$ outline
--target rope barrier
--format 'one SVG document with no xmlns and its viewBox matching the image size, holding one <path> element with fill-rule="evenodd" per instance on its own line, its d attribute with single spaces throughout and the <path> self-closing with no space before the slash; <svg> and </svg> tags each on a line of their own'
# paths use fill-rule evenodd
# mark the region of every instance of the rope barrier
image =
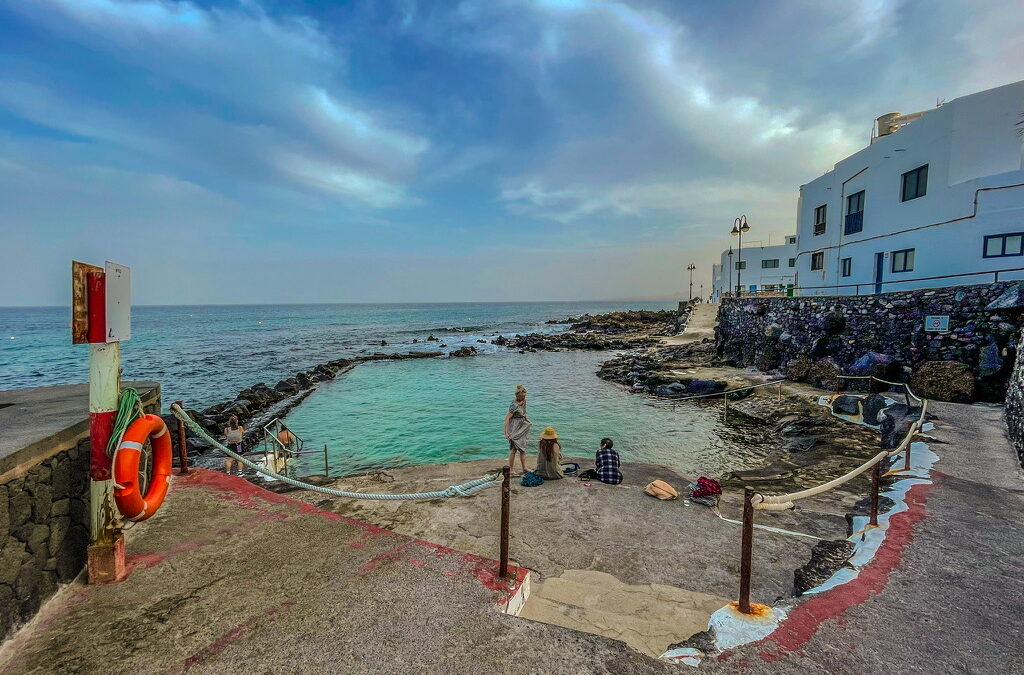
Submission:
<svg viewBox="0 0 1024 675">
<path fill-rule="evenodd" d="M 905 383 L 891 383 L 906 387 L 908 394 L 917 400 L 923 402 L 920 415 L 917 421 L 912 423 L 907 434 L 896 448 L 880 452 L 866 462 L 842 476 L 817 486 L 800 491 L 781 495 L 770 495 L 756 494 L 760 501 L 754 504 L 755 509 L 771 511 L 778 511 L 787 510 L 794 507 L 794 502 L 826 492 L 845 483 L 866 471 L 882 460 L 905 452 L 912 441 L 914 436 L 918 434 L 923 426 L 926 418 L 928 401 L 920 398 L 913 394 Z M 843 376 L 852 379 L 871 379 L 882 382 L 888 382 L 872 376 Z"/>
<path fill-rule="evenodd" d="M 310 490 L 337 497 L 357 499 L 380 500 L 428 500 L 461 496 L 468 497 L 490 487 L 498 485 L 502 477 L 499 472 L 457 485 L 450 486 L 444 490 L 431 492 L 400 494 L 379 494 L 344 491 L 303 482 L 277 473 L 261 466 L 227 448 L 213 437 L 176 404 L 172 404 L 170 410 L 172 414 L 187 425 L 191 430 L 210 443 L 221 452 L 263 475 L 268 476 L 297 487 Z"/>
</svg>

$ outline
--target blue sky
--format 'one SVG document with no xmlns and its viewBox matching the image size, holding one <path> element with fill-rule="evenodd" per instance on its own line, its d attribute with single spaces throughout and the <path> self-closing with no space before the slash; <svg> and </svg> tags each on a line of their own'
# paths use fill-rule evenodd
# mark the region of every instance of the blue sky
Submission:
<svg viewBox="0 0 1024 675">
<path fill-rule="evenodd" d="M 69 260 L 121 262 L 133 267 L 134 299 L 139 303 L 523 300 L 673 297 L 683 293 L 684 267 L 694 261 L 705 285 L 735 216 L 745 212 L 753 228 L 749 238 L 777 242 L 794 228 L 797 189 L 867 142 L 874 116 L 893 110 L 910 111 L 1024 77 L 1024 7 L 1016 2 L 614 2 L 570 0 L 321 3 L 280 0 L 189 2 L 170 0 L 0 0 L 0 305 L 67 304 Z"/>
</svg>

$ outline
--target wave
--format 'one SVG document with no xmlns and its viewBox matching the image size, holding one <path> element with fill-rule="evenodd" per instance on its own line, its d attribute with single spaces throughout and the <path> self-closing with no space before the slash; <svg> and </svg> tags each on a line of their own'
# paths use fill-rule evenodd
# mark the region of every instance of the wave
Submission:
<svg viewBox="0 0 1024 675">
<path fill-rule="evenodd" d="M 476 332 L 512 326 L 522 326 L 522 322 L 503 322 L 493 324 L 458 326 L 438 326 L 409 329 L 395 331 L 396 334 L 448 333 L 467 333 Z"/>
</svg>

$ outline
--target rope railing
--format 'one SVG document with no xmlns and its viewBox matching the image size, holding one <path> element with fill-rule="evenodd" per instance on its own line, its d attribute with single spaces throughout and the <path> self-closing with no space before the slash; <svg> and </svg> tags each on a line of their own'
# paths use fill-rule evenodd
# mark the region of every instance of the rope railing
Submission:
<svg viewBox="0 0 1024 675">
<path fill-rule="evenodd" d="M 175 402 L 170 409 L 171 413 L 180 420 L 190 429 L 205 440 L 213 445 L 216 449 L 261 474 L 297 487 L 337 497 L 356 499 L 379 500 L 428 500 L 461 496 L 467 497 L 490 487 L 496 486 L 501 482 L 502 474 L 498 473 L 492 474 L 457 485 L 453 485 L 439 491 L 399 494 L 380 494 L 345 491 L 303 482 L 272 471 L 231 450 L 219 442 L 185 412 L 179 404 Z"/>
<path fill-rule="evenodd" d="M 869 526 L 878 526 L 878 508 L 881 461 L 903 453 L 906 459 L 902 471 L 910 470 L 911 448 L 914 438 L 923 428 L 927 415 L 928 401 L 916 395 L 906 383 L 893 382 L 872 376 L 838 376 L 844 379 L 865 379 L 895 386 L 903 386 L 908 395 L 922 404 L 918 418 L 911 423 L 907 433 L 895 448 L 881 451 L 865 462 L 847 473 L 825 483 L 799 491 L 778 495 L 766 495 L 755 491 L 749 487 L 745 488 L 742 526 L 740 595 L 738 605 L 742 613 L 749 614 L 753 612 L 750 602 L 750 582 L 752 562 L 753 510 L 780 511 L 792 509 L 797 501 L 825 493 L 872 469 L 872 487 Z"/>
</svg>

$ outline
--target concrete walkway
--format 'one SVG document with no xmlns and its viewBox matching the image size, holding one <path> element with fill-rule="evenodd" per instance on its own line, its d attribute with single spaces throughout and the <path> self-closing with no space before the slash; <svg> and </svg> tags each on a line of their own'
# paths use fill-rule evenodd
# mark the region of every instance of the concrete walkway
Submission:
<svg viewBox="0 0 1024 675">
<path fill-rule="evenodd" d="M 935 417 L 933 448 L 939 455 L 934 484 L 914 487 L 909 494 L 911 509 L 894 517 L 892 528 L 880 552 L 856 580 L 799 604 L 781 629 L 762 641 L 705 663 L 701 668 L 715 672 L 784 673 L 1024 673 L 1024 576 L 1020 571 L 1024 553 L 1024 485 L 1019 464 L 1006 436 L 1001 405 L 932 403 L 928 409 Z"/>
<path fill-rule="evenodd" d="M 364 673 L 427 672 L 463 673 L 672 672 L 672 668 L 646 657 L 619 642 L 501 614 L 497 605 L 517 589 L 523 570 L 512 585 L 495 578 L 495 561 L 368 525 L 262 489 L 236 477 L 202 470 L 176 481 L 166 504 L 154 518 L 127 531 L 132 574 L 121 583 L 104 586 L 72 585 L 61 590 L 33 620 L 0 648 L 0 671 L 6 674 L 74 672 L 257 673 L 271 672 Z M 499 490 L 490 490 L 479 497 L 497 505 Z"/>
<path fill-rule="evenodd" d="M 717 325 L 719 303 L 697 303 L 689 318 L 684 332 L 678 335 L 670 336 L 656 336 L 669 346 L 677 346 L 699 342 L 706 338 L 714 338 L 714 332 Z"/>
</svg>

